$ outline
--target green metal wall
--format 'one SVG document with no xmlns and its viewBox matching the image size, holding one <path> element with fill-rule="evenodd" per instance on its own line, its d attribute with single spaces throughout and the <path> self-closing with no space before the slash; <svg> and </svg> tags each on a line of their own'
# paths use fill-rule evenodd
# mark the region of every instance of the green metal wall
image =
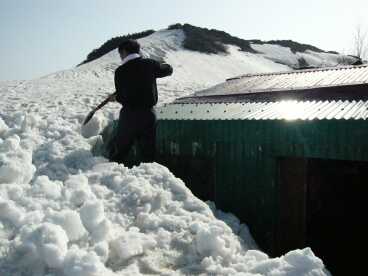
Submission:
<svg viewBox="0 0 368 276">
<path fill-rule="evenodd" d="M 366 122 L 362 120 L 322 120 L 318 121 L 242 120 L 193 121 L 187 120 L 160 120 L 158 128 L 158 139 L 157 144 L 159 156 L 169 168 L 182 156 L 185 163 L 192 159 L 213 160 L 214 167 L 211 172 L 214 189 L 214 200 L 218 208 L 233 213 L 250 226 L 251 231 L 261 248 L 272 254 L 279 212 L 278 157 L 294 157 L 351 160 L 368 160 L 368 130 Z M 192 189 L 198 189 L 189 181 L 188 186 Z M 195 178 L 189 174 L 188 179 Z"/>
</svg>

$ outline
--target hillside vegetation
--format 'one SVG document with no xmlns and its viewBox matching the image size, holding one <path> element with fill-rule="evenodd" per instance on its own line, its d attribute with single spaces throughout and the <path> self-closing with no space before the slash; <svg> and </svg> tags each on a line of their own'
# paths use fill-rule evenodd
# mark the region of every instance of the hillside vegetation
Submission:
<svg viewBox="0 0 368 276">
<path fill-rule="evenodd" d="M 227 49 L 226 45 L 234 45 L 239 47 L 241 51 L 252 53 L 259 53 L 251 47 L 251 44 L 270 44 L 279 45 L 283 47 L 288 47 L 294 53 L 298 52 L 302 53 L 308 50 L 320 53 L 330 53 L 339 54 L 336 52 L 327 52 L 311 45 L 303 44 L 290 40 L 278 40 L 264 41 L 256 39 L 246 40 L 231 35 L 223 31 L 198 27 L 188 24 L 182 24 L 179 23 L 168 26 L 168 30 L 181 29 L 185 34 L 185 38 L 182 45 L 185 49 L 210 54 L 227 54 Z M 142 32 L 115 37 L 107 41 L 99 47 L 95 49 L 87 55 L 87 58 L 81 64 L 87 63 L 100 57 L 117 48 L 121 42 L 127 39 L 139 39 L 150 35 L 156 31 L 152 30 L 147 30 Z"/>
<path fill-rule="evenodd" d="M 87 63 L 96 59 L 117 48 L 124 40 L 129 39 L 139 39 L 147 36 L 155 32 L 154 30 L 148 30 L 141 32 L 137 33 L 129 34 L 122 36 L 114 37 L 107 41 L 99 47 L 93 50 L 87 56 L 86 60 L 79 64 L 80 65 Z"/>
</svg>

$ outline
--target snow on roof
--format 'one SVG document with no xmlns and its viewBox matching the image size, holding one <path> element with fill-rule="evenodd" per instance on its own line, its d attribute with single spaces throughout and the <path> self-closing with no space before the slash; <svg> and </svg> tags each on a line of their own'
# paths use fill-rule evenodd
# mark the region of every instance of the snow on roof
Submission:
<svg viewBox="0 0 368 276">
<path fill-rule="evenodd" d="M 368 65 L 362 65 L 360 66 L 354 66 L 332 67 L 326 68 L 301 70 L 282 72 L 258 74 L 249 74 L 229 79 L 225 82 L 204 90 L 195 93 L 192 97 L 205 97 L 220 96 L 243 95 L 258 93 L 303 90 L 311 90 L 321 88 L 330 88 L 357 85 L 366 85 L 368 82 Z"/>
</svg>

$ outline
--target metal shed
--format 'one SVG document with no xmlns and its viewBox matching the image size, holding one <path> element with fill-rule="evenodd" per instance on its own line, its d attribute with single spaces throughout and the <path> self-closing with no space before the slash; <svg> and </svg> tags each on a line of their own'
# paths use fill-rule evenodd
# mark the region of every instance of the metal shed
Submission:
<svg viewBox="0 0 368 276">
<path fill-rule="evenodd" d="M 364 204 L 367 195 L 368 173 L 368 129 L 366 119 L 368 115 L 368 66 L 362 65 L 242 76 L 231 79 L 214 87 L 177 100 L 158 109 L 159 124 L 157 148 L 160 162 L 166 165 L 178 176 L 183 178 L 193 193 L 201 198 L 214 201 L 219 209 L 233 213 L 250 226 L 251 232 L 263 250 L 275 256 L 292 249 L 310 246 L 315 253 L 323 259 L 334 275 L 343 274 L 346 267 L 357 260 L 348 258 L 344 251 L 353 249 L 361 239 L 366 241 L 365 212 L 367 208 Z M 334 248 L 337 243 L 342 248 Z"/>
</svg>

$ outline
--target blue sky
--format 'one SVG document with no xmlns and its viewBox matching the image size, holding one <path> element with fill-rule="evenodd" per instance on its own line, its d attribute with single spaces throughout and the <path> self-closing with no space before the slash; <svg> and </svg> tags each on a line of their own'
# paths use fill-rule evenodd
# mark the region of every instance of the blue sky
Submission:
<svg viewBox="0 0 368 276">
<path fill-rule="evenodd" d="M 70 68 L 82 61 L 90 51 L 115 36 L 151 29 L 159 30 L 177 22 L 194 24 L 198 26 L 223 30 L 233 35 L 246 39 L 290 39 L 303 43 L 311 44 L 326 50 L 334 50 L 351 54 L 353 32 L 357 24 L 368 27 L 368 0 L 310 0 L 306 1 L 292 0 L 281 0 L 277 1 L 265 0 L 250 1 L 244 0 L 187 0 L 183 1 L 173 0 L 137 0 L 133 1 L 115 0 L 0 0 L 0 80 L 30 79 L 60 70 Z"/>
</svg>

